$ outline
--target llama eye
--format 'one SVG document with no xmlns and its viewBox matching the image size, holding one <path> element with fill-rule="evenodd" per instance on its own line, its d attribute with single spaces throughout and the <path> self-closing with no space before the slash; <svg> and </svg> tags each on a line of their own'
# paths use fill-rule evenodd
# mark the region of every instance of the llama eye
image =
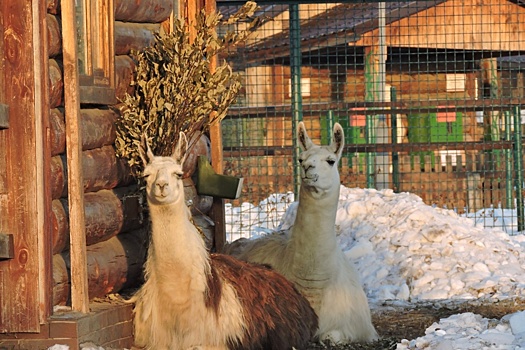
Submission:
<svg viewBox="0 0 525 350">
<path fill-rule="evenodd" d="M 335 164 L 335 160 L 331 159 L 328 159 L 327 162 L 330 166 L 333 166 Z"/>
<path fill-rule="evenodd" d="M 301 165 L 303 161 L 303 160 L 304 159 L 300 158 L 298 160 Z"/>
<path fill-rule="evenodd" d="M 174 172 L 173 175 L 174 176 L 179 179 L 182 179 L 183 173 Z"/>
</svg>

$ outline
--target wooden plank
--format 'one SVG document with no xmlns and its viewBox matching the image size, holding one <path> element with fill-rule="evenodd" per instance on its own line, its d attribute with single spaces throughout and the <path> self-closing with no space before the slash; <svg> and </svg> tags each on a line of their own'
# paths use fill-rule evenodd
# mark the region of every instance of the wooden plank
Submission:
<svg viewBox="0 0 525 350">
<path fill-rule="evenodd" d="M 39 273 L 38 232 L 37 219 L 38 215 L 35 195 L 39 189 L 37 188 L 35 159 L 37 143 L 36 137 L 35 94 L 35 73 L 40 78 L 40 72 L 35 72 L 34 65 L 35 56 L 33 38 L 38 31 L 33 32 L 33 5 L 31 1 L 1 0 L 0 5 L 0 22 L 3 35 L 2 60 L 0 71 L 2 86 L 0 100 L 9 105 L 10 115 L 18 118 L 10 118 L 9 128 L 0 132 L 0 148 L 6 157 L 5 178 L 5 188 L 1 191 L 7 194 L 7 203 L 2 204 L 1 212 L 7 213 L 4 232 L 13 234 L 14 242 L 14 259 L 0 262 L 0 268 L 3 278 L 0 292 L 2 296 L 0 303 L 0 332 L 38 332 L 40 328 L 39 292 L 40 284 Z"/>
<path fill-rule="evenodd" d="M 82 167 L 82 147 L 80 127 L 79 69 L 78 71 L 75 7 L 73 1 L 62 1 L 62 27 L 63 43 L 64 91 L 66 122 L 66 136 L 68 172 L 68 188 L 70 227 L 71 279 L 71 293 L 72 309 L 84 313 L 89 311 L 89 304 L 86 249 L 83 178 Z"/>
<path fill-rule="evenodd" d="M 49 74 L 49 45 L 46 45 L 49 38 L 46 31 L 48 28 L 46 23 L 47 15 L 47 5 L 45 1 L 33 0 L 33 37 L 35 50 L 33 50 L 34 68 L 35 102 L 34 106 L 35 120 L 35 146 L 36 184 L 37 190 L 34 195 L 36 199 L 37 211 L 37 229 L 35 233 L 38 237 L 39 267 L 39 308 L 40 324 L 44 324 L 52 313 L 52 294 L 51 290 L 53 278 L 52 273 L 52 248 L 49 243 L 52 232 L 49 223 L 52 211 L 52 198 L 50 182 L 51 156 L 51 148 L 49 128 L 50 123 L 49 84 L 48 78 Z"/>
</svg>

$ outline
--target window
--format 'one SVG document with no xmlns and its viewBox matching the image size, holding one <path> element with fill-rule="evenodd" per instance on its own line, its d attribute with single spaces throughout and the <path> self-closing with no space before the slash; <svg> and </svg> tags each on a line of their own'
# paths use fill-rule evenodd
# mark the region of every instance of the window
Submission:
<svg viewBox="0 0 525 350">
<path fill-rule="evenodd" d="M 75 0 L 77 27 L 78 55 L 80 80 L 80 95 L 81 103 L 92 104 L 112 104 L 116 103 L 114 87 L 115 82 L 114 73 L 114 5 L 113 0 Z"/>
</svg>

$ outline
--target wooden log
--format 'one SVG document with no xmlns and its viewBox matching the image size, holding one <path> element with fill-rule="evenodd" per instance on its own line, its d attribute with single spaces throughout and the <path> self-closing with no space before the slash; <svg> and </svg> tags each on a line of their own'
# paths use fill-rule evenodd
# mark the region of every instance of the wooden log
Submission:
<svg viewBox="0 0 525 350">
<path fill-rule="evenodd" d="M 60 25 L 57 16 L 51 14 L 47 14 L 46 19 L 47 29 L 48 51 L 48 55 L 50 58 L 58 55 L 62 53 L 61 32 Z"/>
<path fill-rule="evenodd" d="M 209 213 L 210 210 L 213 203 L 213 198 L 209 196 L 202 196 L 198 195 L 195 184 L 192 178 L 185 178 L 183 180 L 185 197 L 186 201 L 191 202 L 190 208 L 192 215 L 200 215 Z"/>
<path fill-rule="evenodd" d="M 64 116 L 61 110 L 55 108 L 50 110 L 50 129 L 51 133 L 50 138 L 52 154 L 54 156 L 65 152 L 66 143 L 65 130 L 65 125 Z"/>
<path fill-rule="evenodd" d="M 63 79 L 62 70 L 57 60 L 53 59 L 49 59 L 49 98 L 50 108 L 55 108 L 63 104 L 63 94 L 64 84 Z"/>
<path fill-rule="evenodd" d="M 85 195 L 86 203 L 85 213 L 86 217 L 86 233 L 88 244 L 95 244 L 118 233 L 129 232 L 139 229 L 143 227 L 143 219 L 140 195 L 129 193 L 134 186 L 119 188 L 119 191 L 102 191 Z M 52 200 L 52 224 L 53 250 L 54 254 L 67 250 L 69 239 L 69 230 L 67 210 L 65 197 L 63 200 Z M 102 211 L 102 215 L 98 216 L 96 215 Z M 103 213 L 104 209 L 109 213 Z"/>
<path fill-rule="evenodd" d="M 115 20 L 120 21 L 129 22 L 152 23 L 159 23 L 168 19 L 172 13 L 173 7 L 173 0 L 137 0 L 133 1 L 121 0 L 115 0 Z"/>
<path fill-rule="evenodd" d="M 88 150 L 101 147 L 108 145 L 113 145 L 116 135 L 115 122 L 117 118 L 117 113 L 109 109 L 81 109 L 81 116 L 82 150 Z M 53 155 L 60 154 L 65 152 L 65 127 L 64 116 L 60 109 L 51 109 L 50 117 L 52 152 Z"/>
<path fill-rule="evenodd" d="M 93 245 L 88 247 L 88 267 L 89 295 L 90 299 L 98 297 L 103 297 L 110 293 L 114 293 L 119 291 L 125 287 L 137 285 L 141 278 L 142 274 L 142 267 L 145 260 L 146 250 L 144 246 L 144 240 L 141 242 L 140 238 L 145 238 L 145 234 L 141 233 L 135 233 L 114 237 L 110 240 Z"/>
<path fill-rule="evenodd" d="M 59 305 L 64 306 L 68 303 L 70 296 L 70 282 L 67 264 L 64 258 L 61 254 L 54 254 L 52 260 L 53 258 L 53 306 Z"/>
<path fill-rule="evenodd" d="M 151 45 L 154 41 L 154 33 L 158 33 L 160 30 L 160 24 L 138 23 L 134 23 L 115 21 L 115 55 L 125 55 L 130 54 L 132 50 L 137 51 Z"/>
<path fill-rule="evenodd" d="M 199 156 L 203 155 L 208 157 L 208 158 L 211 163 L 211 144 L 209 138 L 205 134 L 199 135 L 201 136 L 194 135 L 189 142 L 189 149 L 185 161 L 183 165 L 183 178 L 190 177 L 194 174 L 197 167 Z"/>
<path fill-rule="evenodd" d="M 116 137 L 116 133 L 115 122 L 117 118 L 117 114 L 111 109 L 82 109 L 81 114 L 82 150 L 89 150 L 109 145 L 113 145 Z"/>
<path fill-rule="evenodd" d="M 66 177 L 64 169 L 65 169 L 65 164 L 64 159 L 60 156 L 55 156 L 51 158 L 51 166 L 50 164 L 51 172 L 51 185 L 52 199 L 59 199 L 67 194 L 66 189 Z"/>
<path fill-rule="evenodd" d="M 88 294 L 90 299 L 105 297 L 108 294 L 118 292 L 126 288 L 136 287 L 143 281 L 142 277 L 143 265 L 146 257 L 148 237 L 146 231 L 142 229 L 125 234 L 121 234 L 106 241 L 95 244 L 87 247 Z M 66 290 L 69 291 L 68 271 L 70 268 L 70 257 L 68 252 L 53 257 L 54 275 L 54 305 L 64 305 L 70 295 L 65 293 L 61 286 L 66 286 Z"/>
<path fill-rule="evenodd" d="M 52 201 L 52 226 L 53 248 L 53 254 L 57 254 L 63 251 L 69 244 L 69 226 L 68 219 L 65 208 L 60 200 L 56 199 Z"/>
<path fill-rule="evenodd" d="M 113 146 L 106 146 L 82 152 L 82 161 L 84 181 L 84 192 L 92 192 L 104 189 L 110 189 L 115 187 L 124 179 L 119 179 L 119 173 L 115 152 Z"/>
<path fill-rule="evenodd" d="M 55 15 L 59 13 L 60 8 L 59 7 L 60 0 L 47 0 L 47 12 Z"/>
<path fill-rule="evenodd" d="M 114 192 L 107 190 L 102 190 L 97 192 L 85 194 L 85 208 L 86 230 L 86 243 L 88 246 L 106 240 L 118 234 L 123 226 L 123 210 L 121 202 Z"/>
<path fill-rule="evenodd" d="M 111 189 L 120 186 L 126 186 L 131 184 L 134 180 L 130 173 L 129 168 L 123 160 L 116 158 L 112 145 L 100 148 L 83 152 L 83 157 L 84 187 L 86 192 L 92 192 L 104 189 Z M 52 198 L 57 199 L 66 196 L 67 192 L 67 166 L 63 156 L 54 156 L 51 160 L 51 180 Z"/>
<path fill-rule="evenodd" d="M 143 208 L 141 203 L 145 203 L 144 192 L 140 190 L 138 184 L 134 184 L 129 186 L 116 188 L 112 190 L 122 203 L 123 212 L 124 218 L 121 233 L 133 231 L 142 228 L 144 224 L 143 213 Z"/>
<path fill-rule="evenodd" d="M 92 245 L 111 238 L 118 234 L 123 224 L 123 214 L 121 202 L 111 190 L 102 190 L 101 191 L 90 193 L 85 193 L 84 198 L 85 206 L 84 208 L 86 245 Z M 68 208 L 68 199 L 61 199 L 63 205 L 66 210 L 66 214 L 69 215 Z"/>
<path fill-rule="evenodd" d="M 122 100 L 125 98 L 126 93 L 132 95 L 134 89 L 131 85 L 134 75 L 135 64 L 133 60 L 127 55 L 120 55 L 115 57 L 115 95 L 117 99 Z"/>
<path fill-rule="evenodd" d="M 213 248 L 214 238 L 214 223 L 212 219 L 206 215 L 193 215 L 193 219 L 194 223 L 202 233 L 207 249 L 210 250 Z"/>
</svg>

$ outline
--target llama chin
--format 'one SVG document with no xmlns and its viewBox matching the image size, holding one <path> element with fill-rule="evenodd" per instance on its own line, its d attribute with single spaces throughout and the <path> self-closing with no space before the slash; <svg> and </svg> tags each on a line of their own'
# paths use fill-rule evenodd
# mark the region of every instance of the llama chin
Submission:
<svg viewBox="0 0 525 350">
<path fill-rule="evenodd" d="M 148 349 L 162 350 L 197 349 L 217 350 L 234 349 L 270 349 L 281 350 L 306 347 L 318 327 L 317 316 L 309 303 L 285 277 L 266 266 L 244 262 L 227 255 L 209 254 L 201 236 L 191 221 L 191 214 L 185 202 L 182 178 L 183 173 L 182 166 L 187 146 L 186 136 L 181 132 L 173 155 L 169 157 L 154 156 L 144 138 L 148 150 L 140 149 L 140 155 L 145 165 L 146 191 L 152 227 L 151 241 L 145 266 L 145 282 L 132 299 L 134 305 L 135 345 Z"/>
<path fill-rule="evenodd" d="M 340 178 L 337 166 L 344 148 L 344 133 L 340 123 L 334 125 L 330 146 L 315 145 L 307 134 L 304 123 L 299 124 L 297 139 L 302 151 L 299 158 L 302 182 L 300 189 L 295 219 L 288 223 L 289 228 L 254 240 L 241 239 L 225 246 L 223 252 L 234 256 L 242 260 L 270 265 L 294 283 L 298 289 L 310 302 L 319 317 L 319 326 L 316 335 L 321 340 L 329 340 L 335 343 L 344 343 L 352 341 L 373 341 L 379 337 L 372 323 L 368 301 L 360 282 L 357 272 L 338 245 L 336 240 L 335 223 L 340 187 Z"/>
</svg>

